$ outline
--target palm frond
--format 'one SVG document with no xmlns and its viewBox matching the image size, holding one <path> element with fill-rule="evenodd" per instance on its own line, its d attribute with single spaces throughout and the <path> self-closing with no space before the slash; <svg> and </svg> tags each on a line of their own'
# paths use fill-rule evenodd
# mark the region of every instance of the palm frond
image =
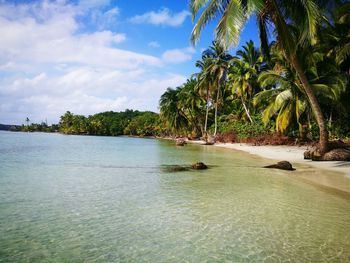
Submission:
<svg viewBox="0 0 350 263">
<path fill-rule="evenodd" d="M 242 9 L 241 2 L 240 0 L 231 0 L 226 7 L 220 20 L 215 30 L 216 39 L 225 47 L 234 46 L 238 45 L 239 37 L 240 33 L 247 19 L 247 17 Z"/>
<path fill-rule="evenodd" d="M 191 41 L 194 45 L 199 38 L 201 33 L 201 31 L 206 24 L 216 16 L 217 12 L 219 12 L 220 8 L 221 1 L 219 0 L 211 0 L 209 4 L 209 0 L 194 0 L 194 1 L 191 5 L 191 7 L 193 3 L 193 8 L 192 15 L 194 18 L 200 8 L 208 4 L 208 5 L 204 10 L 197 21 L 197 22 L 194 27 L 191 34 Z"/>
</svg>

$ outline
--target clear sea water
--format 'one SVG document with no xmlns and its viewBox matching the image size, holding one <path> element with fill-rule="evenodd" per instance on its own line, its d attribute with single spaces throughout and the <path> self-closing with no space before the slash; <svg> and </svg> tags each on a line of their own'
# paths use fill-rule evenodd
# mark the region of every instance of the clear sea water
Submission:
<svg viewBox="0 0 350 263">
<path fill-rule="evenodd" d="M 56 134 L 0 132 L 0 262 L 298 262 L 350 262 L 350 200 L 346 197 L 305 182 L 298 179 L 297 173 L 316 173 L 311 168 L 293 172 L 264 169 L 260 167 L 268 161 L 247 154 L 209 146 L 188 145 L 184 147 L 177 147 L 170 141 L 117 137 L 67 136 Z M 202 171 L 169 172 L 165 165 L 188 165 L 197 161 L 202 161 L 210 165 L 210 169 Z"/>
</svg>

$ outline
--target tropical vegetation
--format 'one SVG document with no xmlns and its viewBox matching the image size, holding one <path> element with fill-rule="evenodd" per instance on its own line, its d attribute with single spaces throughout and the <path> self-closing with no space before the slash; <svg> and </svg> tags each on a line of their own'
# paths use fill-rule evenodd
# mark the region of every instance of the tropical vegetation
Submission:
<svg viewBox="0 0 350 263">
<path fill-rule="evenodd" d="M 120 135 L 143 136 L 158 136 L 164 132 L 161 127 L 158 113 L 151 112 L 149 111 L 143 112 L 130 110 L 126 110 L 122 112 L 113 112 L 113 111 L 98 113 L 87 117 L 82 115 L 76 115 L 68 111 L 60 117 L 60 121 L 59 124 L 55 124 L 48 126 L 45 122 L 38 124 L 33 123 L 21 126 L 19 130 L 24 131 L 55 132 L 59 132 L 64 134 L 81 135 L 117 136 Z"/>
<path fill-rule="evenodd" d="M 178 134 L 189 134 L 207 139 L 209 130 L 211 136 L 217 137 L 217 130 L 221 134 L 230 133 L 235 140 L 277 134 L 298 140 L 319 140 L 318 150 L 321 155 L 327 152 L 329 138 L 350 138 L 350 3 L 343 1 L 326 1 L 302 0 L 290 1 L 274 0 L 218 1 L 190 0 L 190 6 L 193 18 L 196 22 L 192 34 L 194 44 L 199 38 L 202 30 L 210 21 L 217 21 L 215 32 L 215 39 L 211 47 L 203 52 L 201 60 L 196 62 L 199 72 L 193 74 L 185 84 L 174 89 L 170 88 L 162 96 L 160 102 L 160 117 Z M 229 54 L 230 48 L 238 44 L 240 34 L 245 24 L 250 17 L 256 18 L 260 34 L 260 48 L 256 47 L 253 41 L 249 41 L 234 55 Z M 182 94 L 186 89 L 186 100 L 191 97 L 196 102 L 195 106 L 182 99 Z M 166 95 L 171 90 L 171 96 Z"/>
</svg>

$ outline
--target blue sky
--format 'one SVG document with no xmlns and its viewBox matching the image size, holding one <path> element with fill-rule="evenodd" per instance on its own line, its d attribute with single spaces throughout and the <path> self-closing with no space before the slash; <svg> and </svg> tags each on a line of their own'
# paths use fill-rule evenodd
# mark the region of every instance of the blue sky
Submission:
<svg viewBox="0 0 350 263">
<path fill-rule="evenodd" d="M 200 40 L 196 46 L 192 46 L 189 40 L 193 25 L 188 9 L 188 0 L 142 0 L 124 1 L 120 0 L 50 1 L 0 1 L 0 34 L 2 38 L 0 45 L 0 123 L 22 124 L 27 116 L 34 122 L 40 122 L 47 119 L 49 123 L 55 123 L 67 109 L 74 113 L 87 115 L 109 110 L 118 111 L 128 108 L 142 110 L 158 111 L 158 101 L 161 94 L 169 87 L 179 86 L 193 73 L 197 71 L 194 64 L 200 57 L 203 50 L 208 47 L 213 39 L 214 24 L 208 25 L 204 30 Z M 252 38 L 258 46 L 258 38 L 255 20 L 250 20 L 242 34 L 240 45 Z M 236 49 L 230 51 L 233 55 Z"/>
</svg>

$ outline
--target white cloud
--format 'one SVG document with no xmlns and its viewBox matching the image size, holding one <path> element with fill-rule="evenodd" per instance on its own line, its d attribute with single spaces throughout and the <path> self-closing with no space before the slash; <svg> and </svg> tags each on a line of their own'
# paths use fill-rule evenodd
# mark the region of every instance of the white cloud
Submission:
<svg viewBox="0 0 350 263">
<path fill-rule="evenodd" d="M 148 46 L 153 48 L 157 48 L 161 46 L 160 45 L 157 41 L 152 41 L 148 43 Z"/>
<path fill-rule="evenodd" d="M 184 10 L 178 13 L 172 14 L 171 14 L 169 9 L 165 8 L 162 9 L 158 11 L 151 11 L 141 15 L 137 15 L 131 18 L 130 21 L 137 24 L 146 23 L 156 25 L 172 26 L 174 27 L 182 25 L 187 17 L 191 15 L 188 11 Z"/>
<path fill-rule="evenodd" d="M 183 76 L 174 74 L 156 75 L 147 78 L 149 72 L 140 70 L 127 71 L 98 70 L 90 68 L 79 68 L 75 70 L 71 70 L 65 74 L 55 77 L 41 73 L 31 78 L 19 77 L 5 82 L 0 92 L 0 113 L 7 113 L 0 117 L 0 123 L 10 123 L 14 121 L 21 124 L 27 116 L 34 122 L 39 122 L 46 118 L 51 122 L 57 122 L 59 116 L 68 110 L 76 114 L 80 114 L 87 115 L 110 110 L 119 111 L 128 108 L 156 111 L 159 98 L 166 88 L 178 86 L 186 80 Z"/>
<path fill-rule="evenodd" d="M 103 11 L 99 9 L 92 9 L 91 12 L 91 16 L 92 22 L 96 25 L 99 30 L 102 30 L 111 27 L 115 26 L 118 22 L 118 19 L 117 19 L 120 12 L 119 8 L 117 6 L 106 11 Z"/>
<path fill-rule="evenodd" d="M 57 122 L 60 115 L 69 110 L 77 114 L 93 114 L 97 112 L 113 110 L 117 111 L 129 108 L 144 110 L 157 110 L 158 100 L 166 88 L 181 85 L 185 80 L 185 76 L 165 72 L 160 68 L 167 63 L 175 63 L 170 51 L 164 53 L 161 58 L 117 48 L 118 44 L 126 40 L 127 36 L 123 33 L 105 30 L 89 33 L 80 34 L 80 25 L 75 18 L 81 14 L 82 7 L 68 4 L 64 1 L 51 2 L 45 1 L 40 3 L 28 4 L 0 4 L 0 68 L 2 72 L 0 76 L 0 123 L 22 123 L 27 116 L 34 122 L 39 122 L 47 118 L 49 122 Z M 189 56 L 193 50 L 187 48 L 178 50 Z M 89 1 L 89 5 L 97 4 L 97 1 Z M 115 9 L 112 13 L 117 14 L 117 9 Z"/>
<path fill-rule="evenodd" d="M 192 59 L 192 55 L 195 53 L 195 49 L 192 47 L 186 47 L 188 48 L 180 49 L 173 49 L 165 51 L 162 55 L 162 58 L 165 62 L 170 63 L 175 63 L 173 64 L 182 63 L 188 61 Z"/>
</svg>

